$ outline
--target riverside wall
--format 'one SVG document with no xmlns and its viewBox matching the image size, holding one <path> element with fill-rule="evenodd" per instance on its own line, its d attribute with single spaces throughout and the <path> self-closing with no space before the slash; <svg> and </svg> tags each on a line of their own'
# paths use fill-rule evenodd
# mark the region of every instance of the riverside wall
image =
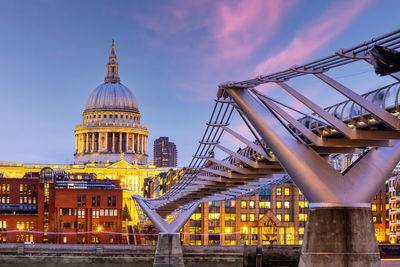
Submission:
<svg viewBox="0 0 400 267">
<path fill-rule="evenodd" d="M 51 266 L 75 266 L 80 267 L 100 265 L 105 267 L 124 266 L 152 266 L 154 260 L 155 246 L 115 245 L 86 245 L 52 244 L 12 244 L 6 243 L 0 245 L 0 266 L 28 266 L 33 267 L 38 266 L 42 267 Z M 231 267 L 248 266 L 246 267 L 256 266 L 256 262 L 262 262 L 264 266 L 296 266 L 300 255 L 301 245 L 265 245 L 263 246 L 183 246 L 183 254 L 186 267 L 193 266 L 209 266 L 218 267 L 227 266 Z M 380 245 L 381 258 L 400 258 L 400 245 Z"/>
</svg>

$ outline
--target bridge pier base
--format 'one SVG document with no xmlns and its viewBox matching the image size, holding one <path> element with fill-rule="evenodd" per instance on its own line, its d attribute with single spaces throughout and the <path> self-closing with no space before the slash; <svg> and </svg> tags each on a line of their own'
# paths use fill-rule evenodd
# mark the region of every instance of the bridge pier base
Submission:
<svg viewBox="0 0 400 267">
<path fill-rule="evenodd" d="M 305 235 L 300 258 L 299 267 L 321 266 L 330 267 L 346 266 L 351 267 L 371 267 L 380 266 L 380 256 L 373 223 L 371 209 L 366 207 L 320 207 L 318 208 L 310 208 L 309 218 L 306 227 Z"/>
<path fill-rule="evenodd" d="M 183 253 L 179 235 L 178 233 L 174 234 L 170 234 L 160 233 L 158 236 L 158 241 L 154 258 L 154 262 L 153 267 L 184 267 Z"/>
</svg>

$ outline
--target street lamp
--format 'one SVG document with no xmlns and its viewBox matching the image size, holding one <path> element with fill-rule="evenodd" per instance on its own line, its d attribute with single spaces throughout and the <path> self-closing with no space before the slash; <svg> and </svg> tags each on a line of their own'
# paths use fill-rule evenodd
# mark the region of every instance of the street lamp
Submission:
<svg viewBox="0 0 400 267">
<path fill-rule="evenodd" d="M 99 245 L 101 242 L 101 236 L 102 226 L 98 226 L 97 231 L 98 233 L 99 231 Z"/>
<path fill-rule="evenodd" d="M 24 230 L 24 226 L 21 224 L 18 228 L 20 231 L 20 242 L 23 243 L 23 236 L 22 231 Z"/>
</svg>

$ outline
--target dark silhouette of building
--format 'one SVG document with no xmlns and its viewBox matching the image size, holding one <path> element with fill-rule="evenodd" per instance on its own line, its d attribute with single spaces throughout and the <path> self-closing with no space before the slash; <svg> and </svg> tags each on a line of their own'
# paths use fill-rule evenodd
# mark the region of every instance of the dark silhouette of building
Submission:
<svg viewBox="0 0 400 267">
<path fill-rule="evenodd" d="M 173 142 L 169 142 L 169 138 L 167 137 L 160 137 L 154 141 L 154 165 L 158 167 L 176 167 L 177 165 L 177 150 L 176 146 Z"/>
</svg>

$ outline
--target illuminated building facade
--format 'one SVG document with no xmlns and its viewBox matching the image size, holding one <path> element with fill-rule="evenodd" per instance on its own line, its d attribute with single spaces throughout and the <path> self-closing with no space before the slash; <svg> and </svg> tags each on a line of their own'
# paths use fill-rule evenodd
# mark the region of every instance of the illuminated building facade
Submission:
<svg viewBox="0 0 400 267">
<path fill-rule="evenodd" d="M 126 161 L 132 163 L 136 161 L 140 164 L 147 164 L 147 141 L 148 131 L 146 126 L 140 124 L 140 120 L 141 116 L 139 110 L 137 100 L 131 91 L 121 83 L 118 73 L 118 64 L 113 40 L 111 52 L 107 66 L 107 73 L 103 84 L 99 85 L 90 95 L 87 101 L 86 107 L 83 113 L 83 123 L 76 126 L 75 133 L 75 163 L 80 164 L 90 162 L 116 162 L 120 160 L 122 154 Z"/>
<path fill-rule="evenodd" d="M 395 176 L 390 178 L 388 182 L 389 192 L 388 191 L 389 199 L 389 225 L 390 243 L 395 244 L 396 244 L 400 243 L 400 181 L 398 177 L 399 176 Z"/>
<path fill-rule="evenodd" d="M 99 180 L 92 174 L 82 174 L 70 177 L 66 172 L 55 172 L 46 167 L 40 172 L 27 173 L 23 178 L 10 179 L 6 178 L 0 178 L 0 242 L 7 243 L 23 242 L 46 243 L 62 243 L 79 244 L 88 243 L 119 244 L 128 238 L 122 233 L 122 190 L 118 181 L 106 179 Z"/>
<path fill-rule="evenodd" d="M 74 156 L 75 164 L 34 164 L 12 163 L 0 163 L 0 177 L 9 178 L 22 178 L 26 173 L 39 172 L 44 168 L 49 168 L 55 171 L 63 171 L 71 175 L 78 175 L 82 173 L 94 173 L 98 179 L 105 179 L 118 180 L 123 189 L 124 201 L 128 208 L 132 219 L 131 225 L 138 223 L 137 212 L 131 194 L 143 195 L 144 178 L 156 175 L 162 171 L 167 171 L 167 168 L 159 168 L 148 162 L 147 141 L 148 132 L 147 127 L 141 124 L 141 116 L 136 98 L 130 90 L 120 82 L 118 71 L 119 66 L 115 52 L 115 47 L 113 42 L 107 65 L 107 74 L 103 83 L 89 95 L 83 115 L 83 123 L 77 125 L 75 131 L 75 151 Z"/>
<path fill-rule="evenodd" d="M 308 203 L 297 187 L 292 183 L 286 183 L 276 187 L 272 188 L 254 196 L 235 200 L 219 201 L 204 203 L 197 209 L 183 229 L 183 233 L 191 233 L 184 235 L 183 243 L 189 245 L 219 245 L 270 244 L 301 244 L 303 239 L 308 211 Z"/>
<path fill-rule="evenodd" d="M 205 202 L 199 206 L 181 231 L 182 240 L 184 245 L 228 245 L 259 244 L 302 244 L 303 241 L 309 206 L 308 202 L 294 183 L 290 182 L 275 187 L 250 197 L 224 201 Z M 381 243 L 389 243 L 389 227 L 388 183 L 381 188 L 381 189 L 371 203 L 372 214 L 375 226 L 377 240 Z M 171 170 L 147 179 L 144 193 L 149 197 L 157 197 L 162 195 L 177 182 L 182 171 Z M 144 222 L 143 226 L 148 227 Z"/>
</svg>

